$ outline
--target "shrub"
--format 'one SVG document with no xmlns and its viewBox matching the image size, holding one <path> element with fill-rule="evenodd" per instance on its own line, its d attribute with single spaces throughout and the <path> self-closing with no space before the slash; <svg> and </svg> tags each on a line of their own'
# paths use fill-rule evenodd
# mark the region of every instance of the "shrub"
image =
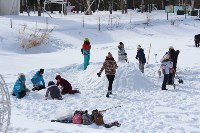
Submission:
<svg viewBox="0 0 200 133">
<path fill-rule="evenodd" d="M 42 29 L 38 29 L 37 26 L 34 31 L 29 30 L 27 27 L 27 25 L 23 25 L 22 30 L 19 31 L 19 37 L 18 39 L 20 44 L 22 48 L 29 49 L 33 47 L 35 47 L 43 44 L 49 39 L 50 35 L 50 34 L 53 30 L 54 29 L 49 29 L 47 28 L 43 30 Z"/>
</svg>

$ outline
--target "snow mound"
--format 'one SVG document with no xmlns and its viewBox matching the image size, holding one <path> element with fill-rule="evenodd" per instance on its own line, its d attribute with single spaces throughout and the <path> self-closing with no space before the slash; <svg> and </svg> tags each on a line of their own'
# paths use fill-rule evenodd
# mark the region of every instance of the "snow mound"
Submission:
<svg viewBox="0 0 200 133">
<path fill-rule="evenodd" d="M 152 90 L 154 83 L 147 78 L 144 74 L 140 72 L 138 67 L 134 63 L 130 63 L 128 64 L 121 64 L 118 69 L 116 75 L 115 81 L 114 84 L 114 88 L 117 88 L 118 90 L 122 90 L 124 89 L 129 90 L 133 91 L 131 90 Z"/>
</svg>

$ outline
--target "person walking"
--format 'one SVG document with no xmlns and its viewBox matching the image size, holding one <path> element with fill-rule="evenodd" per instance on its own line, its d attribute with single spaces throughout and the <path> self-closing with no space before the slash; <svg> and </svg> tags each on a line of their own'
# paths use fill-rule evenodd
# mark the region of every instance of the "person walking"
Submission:
<svg viewBox="0 0 200 133">
<path fill-rule="evenodd" d="M 84 57 L 84 70 L 86 70 L 88 65 L 89 65 L 90 57 L 90 51 L 91 47 L 90 42 L 88 38 L 85 38 L 84 41 L 84 43 L 83 43 L 81 51 Z"/>
<path fill-rule="evenodd" d="M 107 78 L 109 82 L 108 89 L 108 93 L 107 91 L 106 97 L 109 97 L 110 94 L 112 94 L 112 85 L 115 77 L 116 71 L 117 67 L 118 68 L 117 64 L 112 55 L 109 51 L 108 54 L 109 55 L 107 55 L 105 60 L 101 69 L 97 74 L 100 78 L 102 71 L 103 73 L 104 68 L 105 69 L 105 73 Z"/>
<path fill-rule="evenodd" d="M 137 47 L 137 53 L 136 58 L 139 62 L 139 68 L 142 73 L 144 73 L 144 66 L 146 62 L 146 58 L 144 52 L 144 51 L 139 44 Z"/>
</svg>

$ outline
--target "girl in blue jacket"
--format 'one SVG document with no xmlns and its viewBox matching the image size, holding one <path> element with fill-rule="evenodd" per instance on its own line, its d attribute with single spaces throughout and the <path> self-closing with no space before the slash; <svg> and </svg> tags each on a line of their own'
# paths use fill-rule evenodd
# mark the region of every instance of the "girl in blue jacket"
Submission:
<svg viewBox="0 0 200 133">
<path fill-rule="evenodd" d="M 36 72 L 36 74 L 32 77 L 31 82 L 33 83 L 33 87 L 35 88 L 32 89 L 33 91 L 38 90 L 38 91 L 42 89 L 45 89 L 45 83 L 43 77 L 44 69 L 40 69 L 40 70 Z"/>
<path fill-rule="evenodd" d="M 23 98 L 26 94 L 26 88 L 25 83 L 26 79 L 24 74 L 22 72 L 20 75 L 19 73 L 19 78 L 18 79 L 15 83 L 14 87 L 13 88 L 12 95 L 17 97 L 18 98 Z"/>
</svg>

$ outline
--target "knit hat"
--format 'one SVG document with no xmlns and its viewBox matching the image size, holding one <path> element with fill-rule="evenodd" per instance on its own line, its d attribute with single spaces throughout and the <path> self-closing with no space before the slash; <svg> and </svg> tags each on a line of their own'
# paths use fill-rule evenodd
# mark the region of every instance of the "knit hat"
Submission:
<svg viewBox="0 0 200 133">
<path fill-rule="evenodd" d="M 48 86 L 54 85 L 56 84 L 52 81 L 49 81 L 48 84 Z"/>
<path fill-rule="evenodd" d="M 61 76 L 59 75 L 58 74 L 55 78 L 56 80 L 61 79 Z"/>
<path fill-rule="evenodd" d="M 141 46 L 139 45 L 138 44 L 137 49 L 141 49 Z"/>
<path fill-rule="evenodd" d="M 174 49 L 174 47 L 173 46 L 169 46 L 169 49 Z"/>
<path fill-rule="evenodd" d="M 112 58 L 112 55 L 109 51 L 108 54 L 106 57 L 108 58 Z"/>
<path fill-rule="evenodd" d="M 22 81 L 26 81 L 25 75 L 23 73 L 19 73 L 19 77 L 18 78 Z"/>
<path fill-rule="evenodd" d="M 45 73 L 44 72 L 44 69 L 40 69 L 39 72 L 41 74 Z"/>
<path fill-rule="evenodd" d="M 89 40 L 90 39 L 86 38 L 83 40 L 88 42 Z"/>
<path fill-rule="evenodd" d="M 120 42 L 118 43 L 121 45 L 124 43 Z"/>
</svg>

